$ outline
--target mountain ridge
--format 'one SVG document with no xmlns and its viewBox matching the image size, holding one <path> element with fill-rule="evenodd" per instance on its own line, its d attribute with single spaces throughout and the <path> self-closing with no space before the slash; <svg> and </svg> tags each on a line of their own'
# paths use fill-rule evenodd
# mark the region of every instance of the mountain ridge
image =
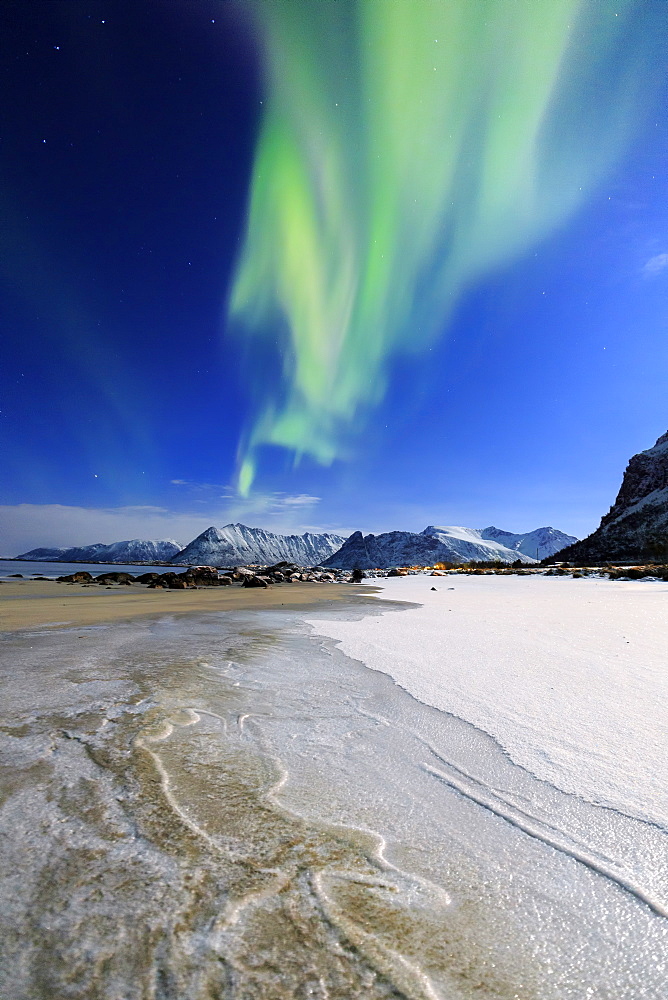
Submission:
<svg viewBox="0 0 668 1000">
<path fill-rule="evenodd" d="M 157 540 L 129 539 L 108 544 L 96 543 L 87 546 L 59 547 L 38 547 L 16 557 L 17 559 L 28 561 L 109 563 L 107 564 L 167 562 L 182 549 L 181 544 L 172 539 Z"/>
<path fill-rule="evenodd" d="M 492 527 L 488 529 L 472 529 L 461 526 L 441 526 L 429 525 L 421 532 L 397 531 L 363 535 L 361 531 L 354 532 L 339 550 L 326 560 L 322 565 L 344 569 L 358 569 L 388 568 L 405 565 L 431 565 L 437 562 L 460 564 L 471 561 L 512 563 L 518 561 L 528 564 L 536 564 L 538 560 L 517 547 L 513 548 L 504 545 L 494 538 L 484 538 L 484 532 L 496 532 L 510 536 L 521 545 L 523 540 L 544 533 L 554 532 L 556 537 L 572 538 L 552 528 L 543 528 L 521 535 L 515 535 Z M 557 543 L 548 535 L 543 534 L 543 544 L 547 546 Z"/>
<path fill-rule="evenodd" d="M 559 551 L 555 556 L 558 560 L 586 564 L 606 562 L 668 561 L 668 431 L 651 447 L 632 456 L 627 465 L 617 497 L 607 514 L 603 515 L 599 527 L 589 536 Z"/>
<path fill-rule="evenodd" d="M 508 532 L 490 525 L 490 527 L 479 530 L 483 539 L 498 541 L 506 547 L 529 556 L 539 561 L 551 555 L 565 546 L 576 543 L 578 539 L 550 526 L 545 526 L 523 534 Z"/>
<path fill-rule="evenodd" d="M 492 526 L 483 529 L 429 525 L 421 532 L 397 531 L 365 536 L 359 531 L 349 537 L 329 532 L 284 535 L 232 522 L 221 528 L 210 526 L 184 547 L 172 540 L 150 541 L 135 539 L 121 542 L 64 548 L 36 548 L 16 558 L 31 561 L 122 563 L 160 562 L 178 565 L 207 565 L 223 567 L 252 564 L 267 565 L 283 561 L 305 566 L 326 565 L 334 567 L 367 569 L 440 562 L 496 561 L 534 563 L 537 556 L 549 555 L 572 537 L 551 528 L 542 528 L 523 534 L 514 534 Z"/>
<path fill-rule="evenodd" d="M 170 560 L 176 564 L 203 564 L 215 566 L 231 566 L 249 564 L 270 564 L 285 561 L 305 566 L 317 565 L 334 552 L 345 542 L 345 537 L 331 533 L 304 533 L 300 535 L 282 535 L 259 528 L 252 528 L 239 523 L 233 523 L 220 528 L 210 526 Z"/>
</svg>

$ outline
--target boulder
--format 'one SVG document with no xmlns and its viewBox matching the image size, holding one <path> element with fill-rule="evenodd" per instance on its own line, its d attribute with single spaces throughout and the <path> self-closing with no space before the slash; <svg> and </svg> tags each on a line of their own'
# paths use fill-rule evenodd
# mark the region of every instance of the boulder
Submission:
<svg viewBox="0 0 668 1000">
<path fill-rule="evenodd" d="M 77 583 L 88 583 L 94 580 L 90 572 L 84 571 L 78 571 L 72 574 L 58 577 L 56 582 Z"/>
<path fill-rule="evenodd" d="M 126 572 L 107 572 L 96 577 L 96 582 L 101 585 L 116 583 L 129 585 L 137 579 L 133 575 Z"/>
<path fill-rule="evenodd" d="M 178 574 L 172 571 L 157 576 L 148 586 L 152 589 L 187 589 L 195 585 L 186 578 L 186 574 Z"/>
<path fill-rule="evenodd" d="M 184 575 L 185 580 L 195 586 L 218 586 L 219 581 L 217 568 L 209 566 L 195 566 L 188 569 Z"/>
<path fill-rule="evenodd" d="M 149 584 L 158 578 L 160 574 L 156 572 L 147 572 L 135 577 L 135 582 L 143 584 Z"/>
<path fill-rule="evenodd" d="M 279 572 L 285 575 L 300 571 L 300 567 L 296 564 L 285 561 L 281 561 L 272 566 L 268 566 L 265 571 L 266 574 L 272 574 Z"/>
<path fill-rule="evenodd" d="M 268 589 L 268 582 L 266 579 L 259 576 L 250 575 L 245 577 L 241 586 L 248 588 L 261 588 Z"/>
</svg>

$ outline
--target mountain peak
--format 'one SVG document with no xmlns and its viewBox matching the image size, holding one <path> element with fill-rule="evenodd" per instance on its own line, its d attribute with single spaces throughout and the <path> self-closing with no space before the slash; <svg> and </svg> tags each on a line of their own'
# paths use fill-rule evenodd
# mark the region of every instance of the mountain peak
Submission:
<svg viewBox="0 0 668 1000">
<path fill-rule="evenodd" d="M 432 565 L 436 562 L 459 564 L 471 561 L 512 563 L 518 560 L 525 563 L 535 563 L 537 558 L 551 553 L 569 542 L 573 537 L 560 532 L 541 538 L 541 529 L 526 535 L 517 535 L 494 528 L 481 530 L 457 526 L 441 526 L 429 525 L 421 532 L 396 531 L 363 536 L 361 531 L 354 532 L 339 550 L 326 560 L 325 565 L 347 569 L 368 569 L 407 565 Z M 528 548 L 522 547 L 526 540 Z M 500 537 L 485 537 L 496 534 Z"/>
<path fill-rule="evenodd" d="M 38 548 L 18 556 L 19 559 L 67 562 L 136 563 L 167 562 L 180 551 L 182 545 L 171 539 L 156 540 L 130 539 L 109 544 L 95 543 L 90 545 L 55 549 Z"/>
<path fill-rule="evenodd" d="M 668 430 L 666 433 L 660 436 L 657 440 L 655 444 L 652 448 L 648 449 L 648 451 L 652 451 L 658 448 L 663 448 L 664 445 L 668 445 Z"/>
<path fill-rule="evenodd" d="M 202 538 L 210 538 L 214 539 L 221 536 L 221 530 L 214 526 L 211 526 L 206 529 L 197 537 Z"/>
<path fill-rule="evenodd" d="M 562 558 L 593 564 L 609 561 L 665 560 L 668 555 L 668 432 L 658 438 L 654 446 L 631 457 L 627 465 L 619 491 L 612 507 L 602 518 L 598 529 L 582 541 L 564 550 Z"/>
<path fill-rule="evenodd" d="M 225 566 L 256 564 L 273 564 L 284 560 L 304 566 L 317 565 L 341 547 L 345 539 L 341 536 L 327 533 L 318 534 L 306 532 L 302 535 L 281 535 L 259 528 L 253 528 L 240 523 L 230 523 L 221 528 L 209 527 L 171 559 L 178 564 Z"/>
</svg>

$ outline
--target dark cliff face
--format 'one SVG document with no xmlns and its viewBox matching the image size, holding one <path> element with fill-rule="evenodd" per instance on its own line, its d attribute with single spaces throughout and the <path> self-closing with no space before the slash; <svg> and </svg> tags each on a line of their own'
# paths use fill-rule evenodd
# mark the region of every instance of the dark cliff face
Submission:
<svg viewBox="0 0 668 1000">
<path fill-rule="evenodd" d="M 668 561 L 668 432 L 658 439 L 653 447 L 632 457 L 627 466 L 618 495 L 609 512 L 602 517 L 600 526 L 593 534 L 555 554 L 551 559 L 592 564 L 610 561 L 628 562 L 633 561 Z"/>
<path fill-rule="evenodd" d="M 658 439 L 654 447 L 632 457 L 627 466 L 621 487 L 614 504 L 608 513 L 602 518 L 601 526 L 608 524 L 623 516 L 630 507 L 654 492 L 668 489 L 668 432 Z"/>
</svg>

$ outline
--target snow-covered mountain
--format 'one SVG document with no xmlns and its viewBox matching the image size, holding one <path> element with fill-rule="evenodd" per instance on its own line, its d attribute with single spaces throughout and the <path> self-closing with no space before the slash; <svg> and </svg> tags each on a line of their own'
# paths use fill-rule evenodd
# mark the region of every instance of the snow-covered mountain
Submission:
<svg viewBox="0 0 668 1000">
<path fill-rule="evenodd" d="M 325 561 L 324 565 L 346 569 L 388 568 L 393 566 L 430 565 L 439 562 L 449 562 L 459 564 L 471 561 L 481 562 L 490 561 L 534 563 L 534 559 L 522 552 L 508 548 L 497 541 L 483 539 L 480 530 L 456 526 L 429 526 L 420 533 L 397 531 L 365 536 L 359 531 L 350 536 L 338 552 Z"/>
<path fill-rule="evenodd" d="M 316 534 L 306 532 L 301 535 L 282 535 L 236 523 L 227 525 L 222 528 L 210 527 L 172 558 L 171 562 L 181 564 L 223 566 L 227 567 L 250 564 L 268 564 L 286 561 L 303 566 L 314 566 L 320 564 L 341 547 L 345 540 L 343 536 L 327 533 Z"/>
<path fill-rule="evenodd" d="M 60 547 L 40 547 L 19 555 L 15 557 L 20 560 L 41 561 L 64 561 L 64 553 L 68 552 L 68 549 Z"/>
<path fill-rule="evenodd" d="M 122 563 L 142 563 L 167 562 L 181 550 L 181 545 L 173 540 L 154 540 L 130 539 L 109 544 L 97 543 L 85 546 L 65 548 L 37 548 L 16 557 L 18 559 L 36 561 L 82 562 L 118 564 Z"/>
<path fill-rule="evenodd" d="M 518 560 L 529 563 L 536 561 L 533 555 L 507 545 L 502 541 L 491 538 L 486 538 L 481 529 L 468 528 L 461 526 L 429 526 L 423 530 L 422 534 L 436 538 L 452 554 L 441 561 L 463 562 L 468 561 L 493 561 L 512 562 Z"/>
<path fill-rule="evenodd" d="M 560 551 L 558 555 L 559 559 L 593 565 L 605 562 L 668 561 L 668 432 L 657 440 L 654 446 L 633 456 L 628 464 L 615 502 L 607 514 L 602 517 L 599 528 L 588 537 Z"/>
<path fill-rule="evenodd" d="M 552 555 L 566 546 L 575 543 L 578 539 L 552 527 L 541 527 L 525 534 L 516 534 L 492 526 L 480 530 L 480 535 L 484 539 L 500 542 L 503 546 L 531 557 L 540 561 L 544 558 Z"/>
</svg>

